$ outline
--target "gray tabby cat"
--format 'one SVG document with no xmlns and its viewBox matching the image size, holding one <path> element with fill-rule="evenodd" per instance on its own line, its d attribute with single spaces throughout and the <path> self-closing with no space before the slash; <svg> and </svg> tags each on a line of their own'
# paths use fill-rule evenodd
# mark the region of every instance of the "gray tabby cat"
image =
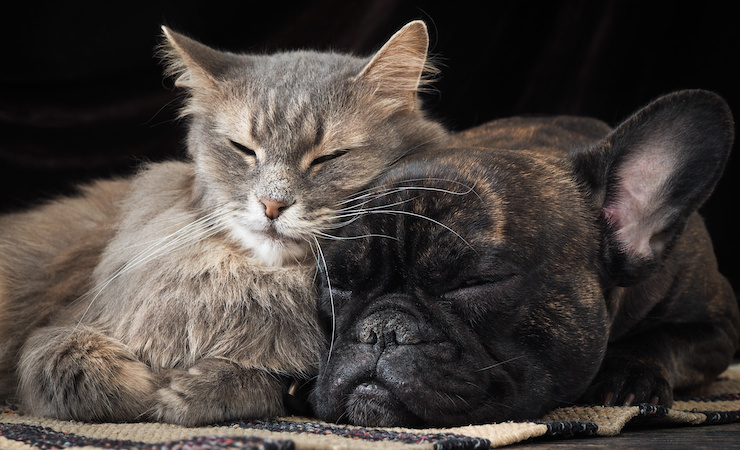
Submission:
<svg viewBox="0 0 740 450">
<path fill-rule="evenodd" d="M 317 318 L 313 280 L 320 250 L 317 239 L 340 225 L 342 202 L 404 155 L 431 145 L 446 145 L 447 134 L 440 125 L 424 117 L 417 95 L 427 68 L 428 35 L 424 23 L 415 20 L 400 30 L 371 58 L 303 51 L 263 55 L 241 55 L 217 51 L 165 28 L 168 70 L 189 93 L 183 114 L 189 118 L 188 161 L 149 164 L 132 178 L 100 181 L 81 187 L 78 195 L 49 202 L 33 210 L 0 216 L 0 400 L 19 402 L 29 414 L 87 421 L 155 420 L 192 426 L 231 419 L 278 415 L 284 412 L 283 398 L 288 378 L 314 375 L 324 342 Z"/>
</svg>

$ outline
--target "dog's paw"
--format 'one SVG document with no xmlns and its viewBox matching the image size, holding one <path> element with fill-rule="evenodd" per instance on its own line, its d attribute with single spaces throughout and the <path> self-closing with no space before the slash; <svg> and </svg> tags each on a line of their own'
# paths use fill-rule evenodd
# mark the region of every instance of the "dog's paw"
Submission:
<svg viewBox="0 0 740 450">
<path fill-rule="evenodd" d="M 582 398 L 582 401 L 592 404 L 599 404 L 607 406 L 628 406 L 643 403 L 647 403 L 670 407 L 673 402 L 673 392 L 662 367 L 656 364 L 624 357 L 607 358 L 599 372 L 589 388 Z"/>
<path fill-rule="evenodd" d="M 263 418 L 283 414 L 282 391 L 282 383 L 269 373 L 255 369 L 246 369 L 228 362 L 216 360 L 205 360 L 187 370 L 171 370 L 166 373 L 164 386 L 157 391 L 154 407 L 150 415 L 154 420 L 186 426 L 213 424 L 239 418 Z"/>
</svg>

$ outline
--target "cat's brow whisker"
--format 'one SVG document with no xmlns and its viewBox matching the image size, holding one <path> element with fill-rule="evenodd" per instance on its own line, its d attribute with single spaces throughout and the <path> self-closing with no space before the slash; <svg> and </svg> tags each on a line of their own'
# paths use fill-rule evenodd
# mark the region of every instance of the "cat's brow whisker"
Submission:
<svg viewBox="0 0 740 450">
<path fill-rule="evenodd" d="M 150 128 L 164 124 L 169 123 L 173 123 L 179 120 L 177 118 L 170 118 L 160 121 L 156 123 L 153 122 L 156 117 L 164 110 L 171 106 L 171 105 L 179 103 L 181 99 L 175 98 L 165 103 L 146 121 L 141 125 L 149 125 Z"/>
<path fill-rule="evenodd" d="M 437 135 L 423 142 L 421 142 L 414 146 L 409 148 L 405 154 L 401 156 L 398 157 L 396 161 L 397 161 L 410 154 L 415 150 L 419 148 L 421 148 L 430 144 L 437 141 L 444 139 L 444 136 L 440 135 Z"/>
</svg>

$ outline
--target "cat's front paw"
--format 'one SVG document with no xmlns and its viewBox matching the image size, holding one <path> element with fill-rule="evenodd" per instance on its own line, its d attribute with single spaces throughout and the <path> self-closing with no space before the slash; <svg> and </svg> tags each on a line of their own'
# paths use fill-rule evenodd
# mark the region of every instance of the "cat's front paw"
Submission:
<svg viewBox="0 0 740 450">
<path fill-rule="evenodd" d="M 670 407 L 673 402 L 673 392 L 662 367 L 658 364 L 631 358 L 624 356 L 606 359 L 592 384 L 582 398 L 584 402 L 592 404 L 601 404 L 607 406 L 628 406 L 643 403 L 648 403 Z"/>
<path fill-rule="evenodd" d="M 171 370 L 165 374 L 166 384 L 156 392 L 155 405 L 151 415 L 154 420 L 186 426 L 195 426 L 219 423 L 229 420 L 263 418 L 281 415 L 284 411 L 282 401 L 283 383 L 270 373 L 257 369 L 244 368 L 229 362 L 218 360 L 205 360 L 187 370 Z"/>
<path fill-rule="evenodd" d="M 153 395 L 158 386 L 156 376 L 121 342 L 91 327 L 80 326 L 76 327 L 48 327 L 37 330 L 28 340 L 22 351 L 18 372 L 20 380 L 19 395 L 22 405 L 31 414 L 59 419 L 96 422 L 109 421 L 129 421 L 140 420 L 150 406 Z"/>
</svg>

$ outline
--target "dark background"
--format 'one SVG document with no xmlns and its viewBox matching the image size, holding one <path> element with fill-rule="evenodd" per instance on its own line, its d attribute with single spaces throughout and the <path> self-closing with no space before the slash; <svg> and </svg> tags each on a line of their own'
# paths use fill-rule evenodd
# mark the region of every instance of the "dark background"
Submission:
<svg viewBox="0 0 740 450">
<path fill-rule="evenodd" d="M 740 115 L 740 36 L 732 2 L 606 1 L 581 0 L 536 2 L 512 1 L 438 2 L 387 0 L 364 1 L 322 0 L 311 2 L 232 2 L 183 0 L 178 2 L 132 1 L 111 7 L 110 2 L 13 2 L 3 7 L 0 28 L 0 211 L 13 210 L 65 191 L 76 181 L 130 171 L 137 161 L 180 156 L 183 125 L 173 119 L 177 103 L 171 80 L 161 80 L 161 69 L 153 55 L 163 22 L 217 48 L 258 52 L 294 48 L 334 49 L 369 54 L 405 23 L 413 19 L 425 19 L 431 32 L 431 49 L 443 71 L 435 92 L 425 100 L 431 112 L 455 131 L 496 118 L 519 114 L 574 114 L 595 116 L 613 125 L 640 106 L 659 95 L 680 88 L 703 88 L 719 92 Z M 740 240 L 732 216 L 737 206 L 739 155 L 735 152 L 713 197 L 701 210 L 712 232 L 722 272 L 740 287 Z"/>
</svg>

